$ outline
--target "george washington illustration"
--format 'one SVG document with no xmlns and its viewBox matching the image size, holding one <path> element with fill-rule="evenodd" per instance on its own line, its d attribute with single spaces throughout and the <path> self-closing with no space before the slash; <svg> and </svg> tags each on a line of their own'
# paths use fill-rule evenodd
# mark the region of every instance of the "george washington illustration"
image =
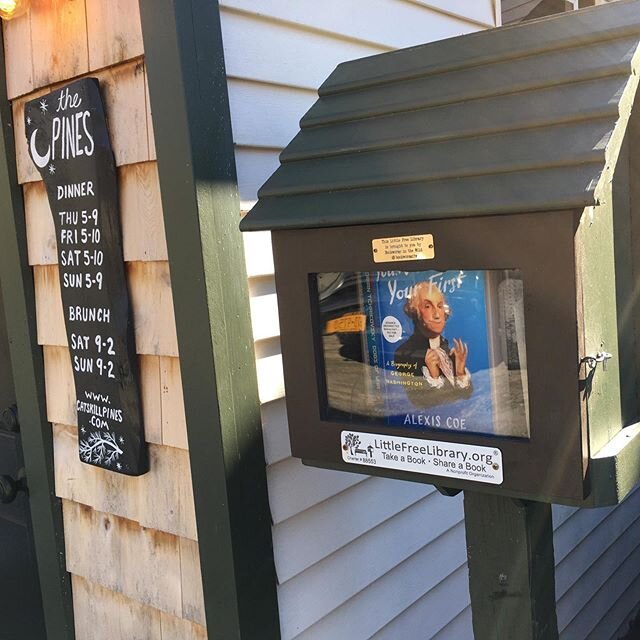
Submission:
<svg viewBox="0 0 640 640">
<path fill-rule="evenodd" d="M 405 305 L 404 310 L 414 323 L 414 332 L 395 352 L 395 362 L 409 366 L 414 375 L 425 379 L 427 388 L 449 390 L 452 399 L 468 397 L 471 393 L 471 375 L 466 365 L 468 356 L 468 347 L 461 339 L 453 338 L 453 347 L 442 334 L 450 314 L 450 310 L 443 295 L 437 286 L 431 282 L 425 281 L 417 284 L 412 288 L 410 297 Z"/>
</svg>

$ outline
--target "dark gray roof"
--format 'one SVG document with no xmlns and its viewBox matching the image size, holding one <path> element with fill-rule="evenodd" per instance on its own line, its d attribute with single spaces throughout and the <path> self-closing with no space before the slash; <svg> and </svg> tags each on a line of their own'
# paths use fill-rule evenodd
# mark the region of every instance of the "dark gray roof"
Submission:
<svg viewBox="0 0 640 640">
<path fill-rule="evenodd" d="M 301 120 L 301 130 L 281 155 L 281 166 L 259 190 L 259 201 L 241 223 L 242 230 L 301 228 L 579 208 L 596 204 L 605 174 L 615 162 L 636 93 L 640 58 L 640 0 L 623 1 L 515 26 L 489 30 L 340 64 L 320 88 L 318 100 Z"/>
</svg>

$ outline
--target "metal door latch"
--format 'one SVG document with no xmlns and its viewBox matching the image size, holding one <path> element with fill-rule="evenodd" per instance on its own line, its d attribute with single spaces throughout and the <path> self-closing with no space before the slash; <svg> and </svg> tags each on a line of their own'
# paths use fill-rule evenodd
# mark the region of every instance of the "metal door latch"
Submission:
<svg viewBox="0 0 640 640">
<path fill-rule="evenodd" d="M 597 367 L 598 363 L 602 363 L 603 371 L 606 371 L 606 362 L 613 357 L 611 353 L 600 351 L 593 355 L 588 355 L 582 358 L 579 365 L 585 364 L 588 368 L 593 370 Z"/>
</svg>

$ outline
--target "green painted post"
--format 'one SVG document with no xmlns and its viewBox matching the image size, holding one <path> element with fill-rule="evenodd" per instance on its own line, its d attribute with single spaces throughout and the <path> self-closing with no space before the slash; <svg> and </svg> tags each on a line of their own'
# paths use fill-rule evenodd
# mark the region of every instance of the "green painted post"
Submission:
<svg viewBox="0 0 640 640">
<path fill-rule="evenodd" d="M 218 2 L 214 0 L 140 0 L 140 6 L 163 209 L 170 264 L 200 553 L 208 636 L 210 640 L 270 640 L 280 637 L 265 465 L 246 272 L 242 239 L 238 227 L 240 212 Z"/>
<path fill-rule="evenodd" d="M 521 501 L 489 494 L 464 492 L 464 504 L 474 640 L 558 640 L 556 612 L 553 536 L 551 504 Z"/>
</svg>

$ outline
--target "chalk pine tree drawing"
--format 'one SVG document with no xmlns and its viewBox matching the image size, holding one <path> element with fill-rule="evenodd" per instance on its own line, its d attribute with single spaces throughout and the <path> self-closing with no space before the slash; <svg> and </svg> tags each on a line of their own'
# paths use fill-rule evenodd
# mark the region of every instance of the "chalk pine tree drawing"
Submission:
<svg viewBox="0 0 640 640">
<path fill-rule="evenodd" d="M 80 442 L 80 457 L 84 462 L 93 463 L 101 463 L 108 466 L 119 459 L 124 452 L 117 444 L 115 436 L 109 432 L 99 433 L 101 432 L 92 432 L 88 438 Z"/>
</svg>

